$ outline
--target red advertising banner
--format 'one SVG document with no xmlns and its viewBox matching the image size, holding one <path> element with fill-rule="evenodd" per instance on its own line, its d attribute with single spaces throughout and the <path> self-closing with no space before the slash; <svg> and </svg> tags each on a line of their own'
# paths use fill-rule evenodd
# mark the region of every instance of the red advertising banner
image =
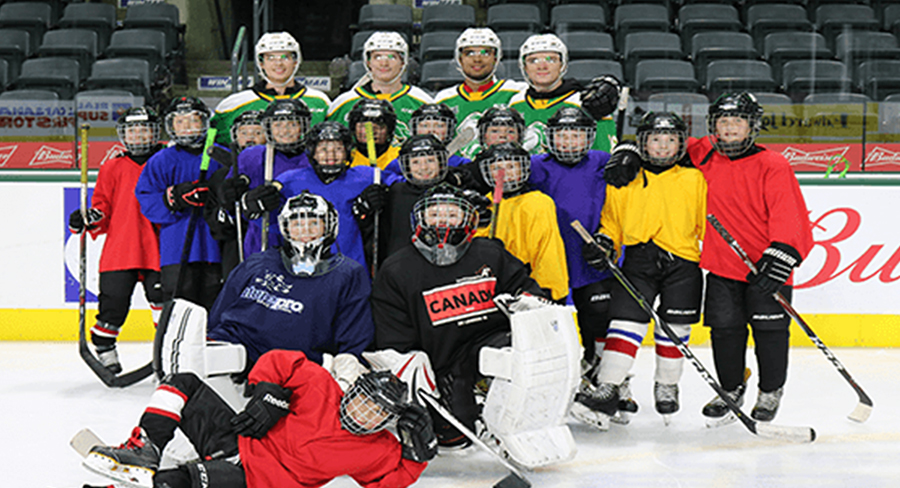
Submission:
<svg viewBox="0 0 900 488">
<path fill-rule="evenodd" d="M 881 172 L 900 172 L 900 144 L 894 143 L 871 143 L 866 146 L 865 169 L 868 172 L 872 171 Z"/>
<path fill-rule="evenodd" d="M 862 171 L 862 144 L 840 143 L 814 143 L 780 144 L 768 143 L 764 144 L 768 149 L 779 152 L 788 160 L 795 172 L 826 172 L 831 167 L 833 173 L 842 173 L 849 164 L 848 171 L 857 172 Z"/>
<path fill-rule="evenodd" d="M 76 167 L 73 155 L 74 149 L 72 142 L 0 142 L 0 169 L 71 169 Z M 89 144 L 89 168 L 97 169 L 106 161 L 125 151 L 124 145 L 116 141 L 94 141 Z"/>
</svg>

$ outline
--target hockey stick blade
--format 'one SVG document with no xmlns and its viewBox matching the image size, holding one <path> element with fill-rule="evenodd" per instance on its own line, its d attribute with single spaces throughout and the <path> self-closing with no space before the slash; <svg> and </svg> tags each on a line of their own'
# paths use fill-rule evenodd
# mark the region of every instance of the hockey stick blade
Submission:
<svg viewBox="0 0 900 488">
<path fill-rule="evenodd" d="M 493 450 L 440 404 L 437 399 L 424 390 L 420 388 L 417 393 L 421 400 L 430 406 L 474 443 L 498 461 L 512 473 L 494 485 L 494 488 L 527 488 L 532 486 L 520 469 L 501 456 L 500 454 Z"/>
<path fill-rule="evenodd" d="M 153 372 L 152 361 L 139 368 L 128 373 L 117 375 L 104 366 L 92 353 L 86 341 L 82 341 L 80 337 L 79 342 L 79 353 L 83 360 L 95 374 L 107 387 L 116 388 L 122 388 L 130 386 L 148 377 Z"/>
<path fill-rule="evenodd" d="M 93 447 L 105 445 L 101 439 L 89 428 L 85 428 L 74 435 L 70 442 L 70 446 L 82 457 L 87 457 Z"/>
<path fill-rule="evenodd" d="M 776 425 L 763 422 L 756 422 L 756 433 L 759 437 L 800 443 L 812 443 L 816 438 L 816 433 L 814 429 L 809 427 L 800 427 Z"/>
<path fill-rule="evenodd" d="M 774 298 L 806 334 L 815 345 L 827 358 L 858 395 L 859 403 L 848 416 L 850 420 L 862 423 L 868 419 L 874 406 L 871 399 L 849 373 L 843 365 L 781 293 L 777 291 L 773 294 Z M 708 214 L 707 219 L 711 225 L 730 247 L 742 260 L 753 273 L 757 272 L 756 265 L 749 257 L 744 249 L 717 218 L 712 214 Z"/>
<path fill-rule="evenodd" d="M 466 127 L 455 136 L 446 147 L 447 154 L 451 155 L 455 153 L 475 139 L 476 133 L 474 127 Z"/>
</svg>

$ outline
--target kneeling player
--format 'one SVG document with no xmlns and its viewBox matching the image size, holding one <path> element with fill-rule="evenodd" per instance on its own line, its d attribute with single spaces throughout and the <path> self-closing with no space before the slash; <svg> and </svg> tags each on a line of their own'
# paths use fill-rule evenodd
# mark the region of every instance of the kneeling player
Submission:
<svg viewBox="0 0 900 488">
<path fill-rule="evenodd" d="M 430 416 L 424 408 L 406 403 L 407 387 L 389 372 L 372 372 L 361 376 L 345 394 L 325 370 L 306 358 L 302 352 L 276 350 L 263 355 L 249 374 L 248 392 L 253 396 L 239 414 L 193 373 L 180 373 L 166 377 L 154 393 L 130 439 L 119 447 L 99 446 L 93 447 L 83 463 L 90 470 L 135 487 L 201 488 L 229 488 L 289 486 L 320 486 L 339 476 L 348 475 L 361 485 L 405 487 L 415 482 L 437 450 Z M 159 471 L 161 452 L 173 438 L 176 428 L 180 428 L 198 451 L 201 460 Z M 400 441 L 384 429 L 395 422 Z"/>
</svg>

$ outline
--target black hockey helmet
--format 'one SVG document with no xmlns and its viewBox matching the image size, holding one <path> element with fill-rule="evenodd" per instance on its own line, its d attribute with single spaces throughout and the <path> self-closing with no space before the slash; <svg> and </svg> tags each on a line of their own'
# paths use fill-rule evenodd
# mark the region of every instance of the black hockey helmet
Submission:
<svg viewBox="0 0 900 488">
<path fill-rule="evenodd" d="M 323 197 L 304 190 L 299 194 L 292 197 L 287 200 L 278 216 L 279 229 L 287 245 L 283 246 L 283 250 L 290 263 L 289 269 L 296 275 L 310 275 L 314 273 L 318 264 L 331 255 L 330 250 L 336 239 L 339 228 L 339 220 L 337 211 L 331 203 Z M 313 229 L 308 226 L 308 219 L 319 219 L 321 228 Z M 320 230 L 322 235 L 317 235 Z"/>
<path fill-rule="evenodd" d="M 311 117 L 311 112 L 305 103 L 299 99 L 280 99 L 273 102 L 263 111 L 261 118 L 266 134 L 267 140 L 272 142 L 276 150 L 288 153 L 298 153 L 303 144 L 303 136 L 309 128 Z M 273 130 L 273 125 L 280 122 L 293 122 L 295 125 L 277 124 Z"/>
<path fill-rule="evenodd" d="M 493 187 L 496 183 L 494 176 L 496 171 L 501 168 L 505 170 L 503 185 L 504 196 L 512 196 L 525 187 L 530 176 L 531 168 L 530 154 L 520 144 L 513 142 L 507 142 L 492 146 L 482 151 L 476 156 L 475 161 L 485 182 Z"/>
<path fill-rule="evenodd" d="M 764 111 L 758 102 L 755 96 L 748 92 L 727 93 L 720 96 L 714 103 L 709 106 L 707 120 L 707 127 L 711 144 L 720 153 L 729 157 L 737 156 L 748 150 L 755 142 L 761 128 L 761 119 Z M 738 117 L 746 120 L 749 127 L 749 133 L 745 138 L 735 141 L 724 141 L 719 137 L 717 129 L 718 120 L 723 117 Z"/>
<path fill-rule="evenodd" d="M 127 149 L 130 154 L 140 156 L 152 152 L 159 142 L 160 136 L 160 122 L 159 117 L 155 110 L 150 107 L 131 107 L 119 116 L 116 125 L 117 134 L 120 141 Z M 144 130 L 135 132 L 132 128 L 143 128 Z"/>
<path fill-rule="evenodd" d="M 398 158 L 402 173 L 405 178 L 410 184 L 421 187 L 428 187 L 440 182 L 445 178 L 448 171 L 448 156 L 445 145 L 434 136 L 430 134 L 415 135 L 406 140 L 400 150 Z M 437 167 L 424 167 L 425 162 L 429 160 L 437 164 Z"/>
<path fill-rule="evenodd" d="M 259 110 L 248 110 L 243 112 L 233 120 L 230 130 L 230 134 L 232 142 L 237 145 L 239 150 L 242 150 L 253 145 L 257 145 L 260 143 L 255 141 L 260 136 L 265 136 L 265 130 L 262 125 L 261 116 L 263 112 Z M 258 126 L 258 133 L 254 133 L 250 141 L 244 144 L 239 143 L 242 127 Z"/>
<path fill-rule="evenodd" d="M 375 123 L 384 124 L 390 137 L 396 128 L 397 118 L 394 108 L 388 100 L 363 98 L 358 101 L 348 115 L 348 121 L 351 132 L 355 134 L 356 125 L 361 122 L 369 121 Z"/>
<path fill-rule="evenodd" d="M 415 203 L 411 216 L 412 242 L 425 259 L 437 266 L 448 266 L 458 261 L 465 253 L 471 243 L 478 225 L 478 215 L 476 209 L 466 198 L 461 189 L 442 183 L 427 190 L 420 200 Z"/>
<path fill-rule="evenodd" d="M 314 169 L 323 181 L 329 178 L 333 179 L 341 175 L 348 168 L 350 163 L 349 159 L 353 141 L 350 129 L 335 121 L 324 121 L 313 126 L 304 138 L 307 156 Z M 325 164 L 316 158 L 315 154 L 320 142 L 337 141 L 342 144 L 344 152 L 339 163 Z"/>
<path fill-rule="evenodd" d="M 199 98 L 190 96 L 173 97 L 165 111 L 165 127 L 170 139 L 180 146 L 198 148 L 204 146 L 207 130 L 209 129 L 210 111 L 206 104 Z M 180 125 L 176 128 L 175 119 L 188 115 L 195 115 L 197 124 Z"/>
<path fill-rule="evenodd" d="M 489 128 L 498 126 L 515 128 L 517 132 L 517 137 L 516 142 L 521 143 L 523 139 L 525 130 L 525 122 L 523 116 L 516 110 L 512 109 L 506 105 L 501 104 L 497 104 L 488 109 L 481 117 L 478 121 L 477 125 L 479 140 L 482 146 L 485 146 L 485 134 Z"/>
<path fill-rule="evenodd" d="M 558 161 L 565 164 L 575 165 L 581 161 L 592 147 L 596 136 L 596 123 L 592 117 L 579 107 L 569 106 L 563 106 L 547 121 L 545 149 Z"/>
<path fill-rule="evenodd" d="M 389 371 L 373 371 L 361 374 L 341 399 L 340 410 L 340 421 L 343 428 L 353 434 L 362 435 L 376 432 L 386 427 L 400 416 L 407 406 L 406 398 L 408 389 L 406 384 Z"/>
<path fill-rule="evenodd" d="M 649 163 L 658 166 L 667 167 L 672 165 L 684 157 L 686 151 L 687 135 L 687 127 L 684 121 L 677 114 L 670 112 L 647 112 L 641 119 L 636 131 L 639 150 L 642 158 Z M 674 135 L 677 139 L 677 147 L 674 152 L 670 149 L 663 150 L 663 154 L 659 154 L 657 148 L 649 148 L 651 144 L 656 144 L 651 137 L 658 134 Z M 657 153 L 655 157 L 652 153 Z"/>
<path fill-rule="evenodd" d="M 455 133 L 456 127 L 456 117 L 452 110 L 447 106 L 443 104 L 424 104 L 415 110 L 412 114 L 410 120 L 410 127 L 412 135 L 421 135 L 420 129 L 426 133 L 435 135 L 443 144 L 448 144 L 452 139 Z M 423 126 L 422 122 L 433 121 L 442 122 L 446 124 L 446 128 L 443 134 L 439 135 L 433 132 L 434 128 Z"/>
</svg>

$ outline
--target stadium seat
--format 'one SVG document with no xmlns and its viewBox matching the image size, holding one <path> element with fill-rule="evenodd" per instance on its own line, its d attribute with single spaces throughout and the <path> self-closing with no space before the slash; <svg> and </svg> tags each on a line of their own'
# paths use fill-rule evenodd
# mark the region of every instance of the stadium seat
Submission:
<svg viewBox="0 0 900 488">
<path fill-rule="evenodd" d="M 575 79 L 584 85 L 597 76 L 606 75 L 611 75 L 616 77 L 620 80 L 624 80 L 622 68 L 619 62 L 612 60 L 574 60 L 569 62 L 568 71 L 565 77 Z"/>
<path fill-rule="evenodd" d="M 624 74 L 627 80 L 635 80 L 635 67 L 638 62 L 647 59 L 684 59 L 686 55 L 682 52 L 680 39 L 677 34 L 666 32 L 634 32 L 626 35 L 623 52 L 624 64 Z"/>
<path fill-rule="evenodd" d="M 525 40 L 533 34 L 531 31 L 526 31 L 516 30 L 514 31 L 501 31 L 496 33 L 501 41 L 501 46 L 504 59 L 517 59 L 520 46 L 524 43 Z"/>
<path fill-rule="evenodd" d="M 427 32 L 422 35 L 419 50 L 419 58 L 421 62 L 425 62 L 440 59 L 454 59 L 455 43 L 458 33 L 453 31 L 436 31 L 434 32 Z"/>
<path fill-rule="evenodd" d="M 867 103 L 872 101 L 864 94 L 844 92 L 834 92 L 832 93 L 816 93 L 807 95 L 801 102 L 805 104 L 832 104 L 855 103 Z"/>
<path fill-rule="evenodd" d="M 537 5 L 529 4 L 500 4 L 488 7 L 486 26 L 492 29 L 496 32 L 507 30 L 524 30 L 532 32 L 537 32 L 541 30 L 543 26 L 540 9 Z"/>
<path fill-rule="evenodd" d="M 462 75 L 458 70 L 455 61 L 445 59 L 425 62 L 422 66 L 421 76 L 419 86 L 434 93 L 444 88 L 460 83 L 464 80 Z"/>
<path fill-rule="evenodd" d="M 782 93 L 766 92 L 754 92 L 753 94 L 757 99 L 758 103 L 762 105 L 777 105 L 792 104 L 793 102 L 790 97 Z"/>
<path fill-rule="evenodd" d="M 454 31 L 458 33 L 469 27 L 474 26 L 476 22 L 475 15 L 475 9 L 472 5 L 450 4 L 427 5 L 422 11 L 422 19 L 421 23 L 423 33 L 445 30 L 450 31 Z"/>
<path fill-rule="evenodd" d="M 134 94 L 127 90 L 115 89 L 98 89 L 94 90 L 85 90 L 79 91 L 76 95 L 76 99 L 84 97 L 117 97 L 121 98 L 136 97 Z"/>
<path fill-rule="evenodd" d="M 347 90 L 355 84 L 362 76 L 366 74 L 366 69 L 363 61 L 353 61 L 350 66 L 348 70 L 348 74 L 346 79 L 344 82 L 343 90 Z"/>
<path fill-rule="evenodd" d="M 19 89 L 17 90 L 11 90 L 0 93 L 0 100 L 60 100 L 60 96 L 57 92 L 49 90 L 31 89 Z"/>
<path fill-rule="evenodd" d="M 672 91 L 679 92 L 690 92 L 697 91 L 700 85 L 695 76 L 693 64 L 687 61 L 667 59 L 652 59 L 638 62 L 636 68 L 635 91 L 634 96 L 639 99 L 644 99 L 648 97 L 654 92 Z"/>
<path fill-rule="evenodd" d="M 836 52 L 835 43 L 835 38 L 845 30 L 849 29 L 856 30 L 875 30 L 879 29 L 879 23 L 875 18 L 873 9 L 865 5 L 849 4 L 831 4 L 818 7 L 815 12 L 816 29 L 824 35 L 830 49 Z"/>
<path fill-rule="evenodd" d="M 863 93 L 875 100 L 882 100 L 888 95 L 896 93 L 900 93 L 900 60 L 887 60 L 884 59 L 867 61 L 860 64 L 856 72 L 856 86 Z"/>
<path fill-rule="evenodd" d="M 761 52 L 764 50 L 764 39 L 770 33 L 784 31 L 795 32 L 799 31 L 808 32 L 814 31 L 814 27 L 807 17 L 807 10 L 801 4 L 756 4 L 747 9 L 747 29 L 754 39 L 757 50 Z"/>
<path fill-rule="evenodd" d="M 764 58 L 772 67 L 776 83 L 780 85 L 782 81 L 782 70 L 784 63 L 792 60 L 829 59 L 833 58 L 833 53 L 827 48 L 825 38 L 820 33 L 810 32 L 774 32 L 767 35 L 764 42 Z"/>
<path fill-rule="evenodd" d="M 80 63 L 80 79 L 86 79 L 90 73 L 90 67 L 99 55 L 97 33 L 91 30 L 79 29 L 60 29 L 46 32 L 43 41 L 37 52 L 39 57 L 65 57 L 75 59 Z"/>
<path fill-rule="evenodd" d="M 73 98 L 80 85 L 80 74 L 79 62 L 73 59 L 52 57 L 50 58 L 38 58 L 26 60 L 22 65 L 20 75 L 12 86 L 16 89 L 28 89 L 49 90 L 57 92 L 60 99 L 68 100 Z"/>
<path fill-rule="evenodd" d="M 127 29 L 149 29 L 161 31 L 165 36 L 165 52 L 170 53 L 178 51 L 183 47 L 180 37 L 184 31 L 184 27 L 180 22 L 178 6 L 162 2 L 145 2 L 131 5 L 127 8 L 123 26 Z"/>
<path fill-rule="evenodd" d="M 664 92 L 650 95 L 647 100 L 649 102 L 660 102 L 668 104 L 708 104 L 710 101 L 707 95 L 701 93 L 683 92 Z"/>
<path fill-rule="evenodd" d="M 387 31 L 396 31 L 406 34 L 408 39 L 411 34 L 412 26 L 412 9 L 407 5 L 394 5 L 368 4 L 361 7 L 359 13 L 359 30 Z"/>
<path fill-rule="evenodd" d="M 891 33 L 863 31 L 851 31 L 839 34 L 835 42 L 835 54 L 836 58 L 846 63 L 852 70 L 862 62 L 875 59 L 900 59 L 900 49 L 896 38 Z"/>
<path fill-rule="evenodd" d="M 678 10 L 678 29 L 682 38 L 682 43 L 686 51 L 690 52 L 692 48 L 691 41 L 694 34 L 703 31 L 740 31 L 743 27 L 739 19 L 739 14 L 737 9 L 731 5 L 703 3 L 685 5 Z"/>
<path fill-rule="evenodd" d="M 154 79 L 160 67 L 164 65 L 166 58 L 165 48 L 166 44 L 165 34 L 159 31 L 147 29 L 128 29 L 114 32 L 105 53 L 108 58 L 134 58 L 145 59 L 149 63 L 151 75 Z"/>
<path fill-rule="evenodd" d="M 631 32 L 642 31 L 660 31 L 665 32 L 669 31 L 670 22 L 668 9 L 664 6 L 655 4 L 628 4 L 617 7 L 615 11 L 614 24 L 616 36 L 616 45 L 620 47 L 624 46 L 624 40 L 626 35 Z"/>
<path fill-rule="evenodd" d="M 558 34 L 563 32 L 584 30 L 604 32 L 607 28 L 607 24 L 606 13 L 604 7 L 598 4 L 571 4 L 567 5 L 558 5 L 552 8 L 550 12 L 550 28 Z"/>
<path fill-rule="evenodd" d="M 613 59 L 617 56 L 612 35 L 605 33 L 589 31 L 571 31 L 558 34 L 562 41 L 566 44 L 570 59 Z"/>
<path fill-rule="evenodd" d="M 885 97 L 884 101 L 890 103 L 900 103 L 900 93 L 896 93 Z"/>
<path fill-rule="evenodd" d="M 713 99 L 717 97 L 722 93 L 728 91 L 757 91 L 770 92 L 775 90 L 775 83 L 771 73 L 771 67 L 765 61 L 741 59 L 737 60 L 719 60 L 709 63 L 706 69 L 706 83 L 705 87 L 708 95 Z"/>
<path fill-rule="evenodd" d="M 719 59 L 758 59 L 759 55 L 754 46 L 753 39 L 749 34 L 730 31 L 710 31 L 696 33 L 692 38 L 691 58 L 697 67 L 697 79 L 705 79 L 705 69 L 709 62 Z"/>
<path fill-rule="evenodd" d="M 24 30 L 30 33 L 30 48 L 32 52 L 37 49 L 42 39 L 44 33 L 49 29 L 51 20 L 51 8 L 49 4 L 28 2 L 12 2 L 0 5 L 0 29 L 9 29 Z"/>
<path fill-rule="evenodd" d="M 828 60 L 795 60 L 785 63 L 783 70 L 783 78 L 782 85 L 783 91 L 791 97 L 794 101 L 799 102 L 809 93 L 822 92 L 849 92 L 852 84 L 849 67 L 840 61 Z"/>
<path fill-rule="evenodd" d="M 524 82 L 525 79 L 518 64 L 518 60 L 514 58 L 512 59 L 503 59 L 497 69 L 495 75 L 499 79 L 509 79 L 517 81 Z"/>
<path fill-rule="evenodd" d="M 9 67 L 8 62 L 4 59 L 0 58 L 0 91 L 4 91 L 9 82 Z"/>
<path fill-rule="evenodd" d="M 100 3 L 72 3 L 65 7 L 62 17 L 59 22 L 59 27 L 66 29 L 86 29 L 95 31 L 98 36 L 98 52 L 102 52 L 106 49 L 110 37 L 116 26 L 116 5 Z"/>
<path fill-rule="evenodd" d="M 884 8 L 883 13 L 883 27 L 885 31 L 892 32 L 895 36 L 900 37 L 900 4 L 892 4 Z"/>
<path fill-rule="evenodd" d="M 93 64 L 91 74 L 84 84 L 86 89 L 115 89 L 128 91 L 137 96 L 142 96 L 148 99 L 151 93 L 151 78 L 149 62 L 144 59 L 124 58 L 98 60 Z"/>
<path fill-rule="evenodd" d="M 33 51 L 31 47 L 30 36 L 29 32 L 21 30 L 4 29 L 0 31 L 0 58 L 6 59 L 9 64 L 9 80 L 11 81 L 19 76 L 21 64 L 30 57 Z"/>
</svg>

